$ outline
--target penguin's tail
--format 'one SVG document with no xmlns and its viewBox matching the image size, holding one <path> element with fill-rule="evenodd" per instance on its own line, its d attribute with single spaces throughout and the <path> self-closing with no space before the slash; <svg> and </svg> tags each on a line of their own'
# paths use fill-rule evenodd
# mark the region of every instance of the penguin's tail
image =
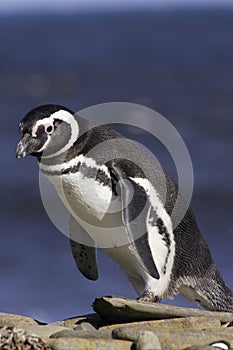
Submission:
<svg viewBox="0 0 233 350">
<path fill-rule="evenodd" d="M 197 287 L 196 292 L 202 297 L 200 301 L 196 300 L 202 306 L 207 310 L 216 311 L 229 312 L 233 313 L 233 292 L 225 283 L 222 277 L 215 264 L 208 272 L 206 276 L 197 281 Z"/>
<path fill-rule="evenodd" d="M 180 285 L 178 291 L 184 296 L 191 301 L 199 304 L 207 310 L 214 311 L 229 312 L 233 313 L 233 293 L 231 289 L 226 285 L 222 277 L 215 264 L 213 263 L 206 273 L 204 275 L 194 278 L 190 276 L 185 278 Z"/>
</svg>

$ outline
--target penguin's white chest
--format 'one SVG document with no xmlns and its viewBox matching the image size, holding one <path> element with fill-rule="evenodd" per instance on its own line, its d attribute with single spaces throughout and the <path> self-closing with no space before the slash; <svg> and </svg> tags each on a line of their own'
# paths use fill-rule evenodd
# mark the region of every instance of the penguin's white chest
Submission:
<svg viewBox="0 0 233 350">
<path fill-rule="evenodd" d="M 152 277 L 142 268 L 136 257 L 130 247 L 128 233 L 122 222 L 122 210 L 119 197 L 115 202 L 115 211 L 111 212 L 112 207 L 113 197 L 112 188 L 98 181 L 93 177 L 86 177 L 81 173 L 77 172 L 61 175 L 63 176 L 51 176 L 49 179 L 55 187 L 63 203 L 74 218 L 78 221 L 97 244 L 101 248 L 121 267 L 136 290 L 140 294 L 146 289 L 153 291 L 155 295 L 161 296 L 165 295 L 169 284 L 174 255 L 174 240 L 171 240 L 171 245 L 169 249 L 166 245 L 166 242 L 162 239 L 157 227 L 152 225 L 147 217 L 143 218 L 148 223 L 148 241 L 152 254 L 154 260 L 160 275 L 159 281 Z M 168 221 L 167 215 L 155 194 L 150 186 L 148 180 L 140 180 L 144 186 L 152 196 L 152 205 L 156 208 L 163 219 Z M 170 234 L 172 239 L 173 234 L 171 230 Z"/>
<path fill-rule="evenodd" d="M 49 177 L 50 182 L 55 186 L 56 190 L 60 197 L 62 201 L 70 213 L 83 220 L 102 220 L 105 215 L 108 211 L 111 202 L 112 196 L 112 192 L 110 187 L 102 184 L 94 178 L 90 177 L 86 177 L 79 173 L 76 173 L 59 176 L 53 176 Z"/>
</svg>

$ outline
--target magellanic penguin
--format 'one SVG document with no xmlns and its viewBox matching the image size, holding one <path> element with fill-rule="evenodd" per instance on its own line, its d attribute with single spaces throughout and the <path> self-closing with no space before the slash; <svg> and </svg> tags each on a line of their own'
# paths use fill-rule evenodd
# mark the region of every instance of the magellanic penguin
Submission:
<svg viewBox="0 0 233 350">
<path fill-rule="evenodd" d="M 58 105 L 42 105 L 30 111 L 20 123 L 20 134 L 22 138 L 17 145 L 16 155 L 19 159 L 29 155 L 36 156 L 41 171 L 55 187 L 59 196 L 71 215 L 70 232 L 71 249 L 78 268 L 84 276 L 91 280 L 96 280 L 98 276 L 96 260 L 96 245 L 102 248 L 123 270 L 139 296 L 138 300 L 149 301 L 158 301 L 178 293 L 209 310 L 233 312 L 233 293 L 225 284 L 212 258 L 207 244 L 199 230 L 194 215 L 189 207 L 178 226 L 174 227 L 171 215 L 178 193 L 177 185 L 159 166 L 153 157 L 141 147 L 126 138 L 106 125 L 99 125 L 77 115 L 68 108 Z"/>
</svg>

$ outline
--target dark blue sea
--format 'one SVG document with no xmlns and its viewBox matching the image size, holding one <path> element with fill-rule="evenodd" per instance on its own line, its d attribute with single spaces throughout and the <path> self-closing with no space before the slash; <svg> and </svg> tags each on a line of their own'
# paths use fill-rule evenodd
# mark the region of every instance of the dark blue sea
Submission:
<svg viewBox="0 0 233 350">
<path fill-rule="evenodd" d="M 114 101 L 131 102 L 155 109 L 169 120 L 177 129 L 185 141 L 193 162 L 195 183 L 192 205 L 200 227 L 211 249 L 214 258 L 228 285 L 233 288 L 232 258 L 233 250 L 233 8 L 185 8 L 177 9 L 81 13 L 65 14 L 41 14 L 0 17 L 0 97 L 1 125 L 0 130 L 1 172 L 1 203 L 0 288 L 0 311 L 27 315 L 46 322 L 91 312 L 91 304 L 95 297 L 103 295 L 117 295 L 135 298 L 136 294 L 119 267 L 100 251 L 98 259 L 100 277 L 97 282 L 89 282 L 76 270 L 66 237 L 59 232 L 49 220 L 41 202 L 38 178 L 38 168 L 35 159 L 29 157 L 20 161 L 15 159 L 15 148 L 19 139 L 18 124 L 27 111 L 40 104 L 49 103 L 63 104 L 77 111 L 95 104 Z M 170 158 L 152 146 L 152 151 L 160 158 L 165 169 L 175 175 Z M 176 305 L 194 306 L 181 297 L 175 297 L 172 303 Z M 140 134 L 140 142 L 147 144 L 149 139 Z M 137 132 L 132 135 L 137 141 Z"/>
</svg>

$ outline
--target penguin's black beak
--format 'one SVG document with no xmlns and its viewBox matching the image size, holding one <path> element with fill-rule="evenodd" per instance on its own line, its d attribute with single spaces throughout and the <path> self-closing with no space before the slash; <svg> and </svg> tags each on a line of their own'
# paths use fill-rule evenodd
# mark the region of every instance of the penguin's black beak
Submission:
<svg viewBox="0 0 233 350">
<path fill-rule="evenodd" d="M 29 133 L 25 133 L 22 138 L 19 142 L 16 149 L 16 157 L 19 159 L 25 157 L 30 154 L 34 153 L 38 148 L 37 140 L 30 135 Z"/>
</svg>

